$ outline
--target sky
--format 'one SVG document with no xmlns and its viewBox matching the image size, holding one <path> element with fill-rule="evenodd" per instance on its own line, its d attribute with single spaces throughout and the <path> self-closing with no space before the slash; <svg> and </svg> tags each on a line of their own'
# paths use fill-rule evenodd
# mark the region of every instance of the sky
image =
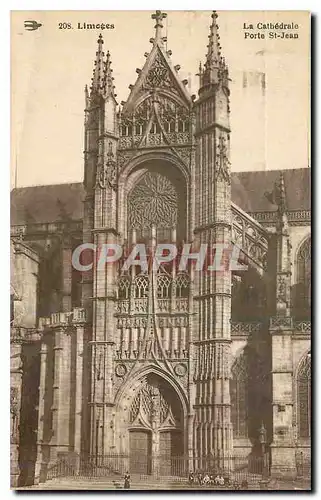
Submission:
<svg viewBox="0 0 321 500">
<path fill-rule="evenodd" d="M 116 25 L 114 29 L 101 31 L 105 41 L 104 50 L 111 53 L 118 102 L 125 101 L 129 94 L 128 85 L 135 83 L 137 77 L 136 68 L 142 68 L 145 61 L 144 53 L 152 49 L 149 39 L 154 35 L 154 22 L 149 11 L 50 11 L 29 12 L 16 11 L 11 14 L 11 186 L 22 186 L 83 181 L 84 85 L 90 84 L 98 37 L 100 30 L 80 30 L 77 23 L 107 23 Z M 229 65 L 231 80 L 231 164 L 234 171 L 309 167 L 309 145 L 310 99 L 309 18 L 307 12 L 218 11 L 222 51 Z M 198 79 L 196 75 L 200 61 L 204 62 L 212 13 L 201 11 L 170 11 L 164 25 L 164 36 L 168 36 L 167 48 L 171 50 L 173 63 L 181 66 L 180 77 L 188 79 L 191 93 L 197 94 Z M 299 39 L 269 39 L 269 31 L 243 29 L 251 24 L 255 27 L 259 23 L 298 23 Z M 265 96 L 254 78 L 250 87 L 243 89 L 243 73 L 265 73 L 266 84 Z M 36 31 L 25 31 L 24 20 L 36 19 L 43 26 Z M 265 39 L 245 38 L 245 32 L 266 33 Z M 72 29 L 59 29 L 59 23 L 71 23 Z"/>
</svg>

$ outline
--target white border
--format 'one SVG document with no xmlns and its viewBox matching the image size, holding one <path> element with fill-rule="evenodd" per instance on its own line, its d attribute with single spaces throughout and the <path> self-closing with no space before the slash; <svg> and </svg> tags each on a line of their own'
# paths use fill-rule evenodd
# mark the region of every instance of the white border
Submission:
<svg viewBox="0 0 321 500">
<path fill-rule="evenodd" d="M 4 499 L 13 494 L 9 490 L 10 473 L 9 458 L 9 373 L 10 368 L 9 345 L 9 237 L 10 225 L 9 221 L 10 157 L 10 61 L 10 10 L 155 10 L 160 7 L 164 10 L 210 10 L 214 8 L 218 10 L 309 10 L 317 16 L 320 12 L 320 2 L 316 0 L 310 2 L 275 0 L 256 2 L 248 0 L 243 2 L 218 0 L 214 2 L 200 0 L 196 1 L 187 0 L 183 2 L 165 0 L 161 2 L 147 1 L 134 2 L 127 0 L 120 4 L 112 2 L 92 0 L 87 2 L 83 1 L 57 0 L 53 3 L 46 0 L 21 1 L 13 0 L 9 4 L 5 3 L 0 5 L 1 21 L 0 31 L 1 61 L 1 144 L 0 221 L 1 238 L 2 242 L 0 247 L 1 277 L 0 300 L 1 308 L 2 338 L 0 367 L 1 373 L 1 391 L 0 400 L 2 404 L 1 418 L 0 483 L 0 498 Z M 319 248 L 319 231 L 318 220 L 321 216 L 319 201 L 321 190 L 320 182 L 321 176 L 317 174 L 318 166 L 315 157 L 313 168 L 316 199 L 314 236 L 313 240 L 315 248 Z M 313 359 L 315 363 L 314 382 L 315 389 L 320 386 L 317 360 L 320 349 L 320 343 L 315 341 Z M 318 69 L 316 79 L 319 75 L 320 67 L 320 34 L 316 31 L 315 56 L 314 65 Z M 315 402 L 314 437 L 317 438 L 318 421 L 316 417 L 321 399 L 315 390 Z M 318 486 L 318 479 L 321 468 L 319 459 L 315 465 L 314 471 L 316 488 Z M 319 296 L 315 296 L 314 312 L 321 311 Z M 314 275 L 318 284 L 320 277 L 320 268 L 313 267 L 316 271 Z M 319 100 L 315 115 L 315 120 L 319 114 L 320 107 Z M 314 334 L 315 338 L 319 332 L 317 320 Z M 317 149 L 318 131 L 315 141 L 315 150 Z M 61 498 L 68 498 L 66 493 L 61 493 Z M 223 494 L 214 493 L 216 498 Z M 317 18 L 314 29 L 319 22 Z M 31 492 L 30 497 L 36 497 Z M 318 255 L 315 249 L 315 257 Z M 315 92 L 317 87 L 315 82 Z"/>
</svg>

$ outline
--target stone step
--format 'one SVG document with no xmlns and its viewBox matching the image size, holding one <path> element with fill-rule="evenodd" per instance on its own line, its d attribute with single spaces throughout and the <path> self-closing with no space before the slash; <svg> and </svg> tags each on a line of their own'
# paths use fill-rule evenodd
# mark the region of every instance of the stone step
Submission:
<svg viewBox="0 0 321 500">
<path fill-rule="evenodd" d="M 72 477 L 68 478 L 56 478 L 41 484 L 19 489 L 55 490 L 108 490 L 123 489 L 123 479 L 100 478 L 82 479 Z M 212 486 L 203 486 L 200 488 L 196 484 L 194 488 L 190 486 L 187 481 L 168 481 L 157 479 L 154 480 L 150 478 L 147 480 L 136 478 L 131 481 L 131 490 L 184 490 L 188 489 L 203 490 L 213 490 L 226 489 L 224 488 L 216 488 Z M 259 490 L 259 483 L 251 481 L 249 484 L 249 490 Z"/>
</svg>

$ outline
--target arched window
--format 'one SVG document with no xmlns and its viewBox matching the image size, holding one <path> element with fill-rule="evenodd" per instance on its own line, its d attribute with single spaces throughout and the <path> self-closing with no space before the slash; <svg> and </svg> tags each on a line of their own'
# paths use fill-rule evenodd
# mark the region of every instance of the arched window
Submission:
<svg viewBox="0 0 321 500">
<path fill-rule="evenodd" d="M 310 315 L 311 299 L 311 239 L 309 236 L 301 245 L 298 252 L 297 259 L 297 263 L 296 306 L 296 315 L 299 315 L 303 317 L 307 317 Z"/>
<path fill-rule="evenodd" d="M 118 298 L 124 300 L 128 299 L 129 298 L 130 288 L 130 281 L 129 277 L 125 276 L 123 277 L 121 277 L 118 282 Z"/>
<path fill-rule="evenodd" d="M 167 133 L 175 132 L 175 119 L 172 119 L 171 121 L 170 117 L 168 120 L 164 122 L 164 128 Z"/>
<path fill-rule="evenodd" d="M 297 400 L 298 436 L 301 438 L 309 438 L 311 430 L 311 358 L 309 353 L 303 360 L 300 365 L 298 372 L 297 379 Z"/>
<path fill-rule="evenodd" d="M 121 135 L 124 136 L 130 136 L 132 135 L 132 131 L 133 129 L 131 125 L 129 125 L 125 124 L 127 125 L 122 125 L 121 130 Z"/>
<path fill-rule="evenodd" d="M 158 123 L 153 122 L 150 129 L 150 134 L 155 134 L 160 133 L 160 128 L 158 124 Z"/>
<path fill-rule="evenodd" d="M 135 281 L 134 294 L 135 298 L 147 298 L 148 296 L 149 283 L 149 279 L 147 275 L 140 275 L 136 276 Z"/>
<path fill-rule="evenodd" d="M 138 121 L 137 123 L 136 121 L 135 130 L 135 134 L 138 135 L 143 135 L 144 131 L 144 122 L 140 121 Z"/>
<path fill-rule="evenodd" d="M 176 278 L 176 296 L 179 298 L 188 297 L 189 291 L 189 278 L 187 274 L 185 273 L 179 273 Z"/>
<path fill-rule="evenodd" d="M 178 132 L 188 132 L 189 124 L 187 118 L 182 118 L 178 120 Z"/>
<path fill-rule="evenodd" d="M 165 299 L 170 297 L 170 292 L 171 280 L 169 276 L 165 274 L 159 274 L 157 277 L 157 294 L 158 298 Z"/>
<path fill-rule="evenodd" d="M 234 438 L 248 438 L 248 413 L 247 409 L 248 401 L 248 378 L 246 358 L 243 353 L 235 362 L 232 367 L 232 376 L 230 384 L 231 404 L 231 419 L 233 427 L 233 434 Z"/>
</svg>

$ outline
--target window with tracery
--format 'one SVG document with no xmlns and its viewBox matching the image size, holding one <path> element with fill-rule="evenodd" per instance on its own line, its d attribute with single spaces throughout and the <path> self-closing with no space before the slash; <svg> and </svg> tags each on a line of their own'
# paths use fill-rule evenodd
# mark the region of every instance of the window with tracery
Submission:
<svg viewBox="0 0 321 500">
<path fill-rule="evenodd" d="M 124 136 L 132 136 L 132 132 L 133 130 L 132 125 L 126 124 L 121 127 L 121 135 Z"/>
<path fill-rule="evenodd" d="M 311 358 L 309 353 L 304 359 L 299 368 L 297 378 L 297 404 L 298 430 L 298 434 L 300 438 L 309 438 L 311 435 Z"/>
<path fill-rule="evenodd" d="M 122 300 L 125 300 L 129 298 L 130 292 L 130 281 L 129 277 L 125 276 L 124 276 L 120 278 L 118 282 L 118 298 Z"/>
<path fill-rule="evenodd" d="M 231 405 L 231 419 L 233 427 L 233 434 L 234 438 L 244 438 L 248 437 L 248 378 L 246 358 L 243 353 L 235 362 L 232 367 L 232 377 L 230 383 Z"/>
<path fill-rule="evenodd" d="M 171 279 L 168 275 L 164 274 L 159 274 L 157 277 L 157 294 L 158 298 L 165 299 L 169 298 L 171 294 Z"/>
<path fill-rule="evenodd" d="M 297 259 L 297 273 L 296 296 L 296 310 L 295 312 L 296 316 L 306 317 L 310 317 L 311 297 L 311 238 L 309 237 L 302 243 L 299 249 Z"/>
<path fill-rule="evenodd" d="M 141 178 L 128 196 L 128 218 L 129 238 L 130 240 L 130 233 L 134 228 L 136 231 L 137 242 L 151 235 L 151 229 L 153 225 L 156 228 L 159 236 L 169 241 L 172 228 L 176 227 L 178 214 L 178 197 L 176 189 L 168 177 L 156 172 L 147 172 Z"/>
<path fill-rule="evenodd" d="M 134 284 L 134 294 L 135 298 L 146 298 L 148 297 L 149 285 L 149 279 L 147 275 L 139 275 L 135 277 Z"/>
<path fill-rule="evenodd" d="M 154 122 L 155 123 L 152 123 L 150 130 L 150 134 L 156 134 L 161 132 L 160 128 L 158 124 Z"/>
<path fill-rule="evenodd" d="M 183 298 L 188 297 L 189 293 L 189 287 L 190 283 L 189 276 L 185 273 L 179 273 L 176 278 L 176 296 L 179 298 Z"/>
<path fill-rule="evenodd" d="M 135 134 L 138 135 L 143 135 L 144 131 L 144 122 L 136 122 L 135 127 Z"/>
<path fill-rule="evenodd" d="M 175 119 L 171 120 L 169 120 L 164 122 L 164 126 L 165 132 L 169 133 L 174 132 L 175 132 Z"/>
<path fill-rule="evenodd" d="M 187 120 L 182 119 L 178 121 L 178 132 L 184 132 L 188 131 L 188 124 Z"/>
</svg>

